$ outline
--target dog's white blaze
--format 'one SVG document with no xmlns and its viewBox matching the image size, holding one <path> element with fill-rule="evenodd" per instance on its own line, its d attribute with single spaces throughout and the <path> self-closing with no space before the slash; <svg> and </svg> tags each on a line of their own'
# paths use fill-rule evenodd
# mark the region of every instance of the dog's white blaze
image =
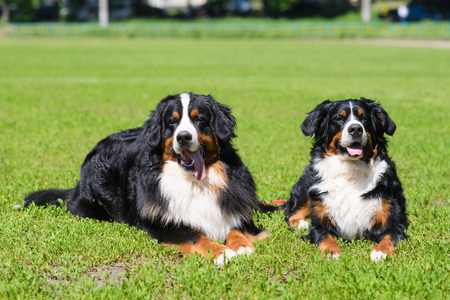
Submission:
<svg viewBox="0 0 450 300">
<path fill-rule="evenodd" d="M 314 168 L 322 179 L 320 183 L 313 186 L 309 189 L 317 189 L 321 192 L 327 192 L 323 197 L 323 203 L 326 208 L 326 212 L 338 228 L 345 239 L 362 238 L 366 230 L 370 230 L 372 226 L 374 213 L 381 208 L 382 198 L 370 199 L 363 199 L 361 196 L 376 187 L 377 182 L 388 167 L 387 162 L 374 160 L 367 164 L 361 161 L 348 160 L 340 156 L 326 156 L 325 158 L 314 162 Z"/>
<path fill-rule="evenodd" d="M 164 166 L 160 178 L 160 188 L 163 195 L 168 201 L 168 207 L 161 219 L 167 222 L 181 223 L 192 227 L 204 233 L 206 237 L 224 242 L 230 230 L 241 224 L 241 219 L 237 216 L 227 215 L 222 212 L 219 203 L 219 196 L 220 190 L 226 186 L 226 182 L 211 168 L 206 169 L 207 174 L 205 179 L 201 181 L 198 180 L 190 174 L 185 172 L 176 162 L 168 161 Z M 217 187 L 212 189 L 211 186 Z"/>
<path fill-rule="evenodd" d="M 199 147 L 197 130 L 192 123 L 189 114 L 189 109 L 190 97 L 188 93 L 182 93 L 180 96 L 183 110 L 180 122 L 178 126 L 175 131 L 174 135 L 173 148 L 176 153 L 181 154 L 183 149 L 178 143 L 176 138 L 179 132 L 184 131 L 189 132 L 192 136 L 192 142 L 188 145 L 187 149 L 192 152 L 195 152 Z"/>
<path fill-rule="evenodd" d="M 362 123 L 355 119 L 353 111 L 352 103 L 350 101 L 350 117 L 349 121 L 345 124 L 342 135 L 341 143 L 342 147 L 347 147 L 351 145 L 354 142 L 352 137 L 348 131 L 348 129 L 351 125 L 355 124 L 359 124 L 363 129 L 361 145 L 364 146 L 367 144 L 367 135 L 364 127 Z"/>
</svg>

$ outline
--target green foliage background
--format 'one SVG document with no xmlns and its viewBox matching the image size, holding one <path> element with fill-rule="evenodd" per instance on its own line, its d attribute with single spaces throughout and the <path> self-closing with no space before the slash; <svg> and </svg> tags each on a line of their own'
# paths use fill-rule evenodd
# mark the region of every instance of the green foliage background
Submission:
<svg viewBox="0 0 450 300">
<path fill-rule="evenodd" d="M 446 49 L 365 45 L 351 42 L 308 40 L 161 39 L 36 39 L 1 39 L 0 56 L 0 201 L 0 298 L 60 298 L 69 299 L 92 298 L 312 298 L 443 298 L 449 297 L 449 151 L 449 102 L 450 52 Z M 184 91 L 211 94 L 219 101 L 231 106 L 239 124 L 234 144 L 256 180 L 259 195 L 264 201 L 288 197 L 291 188 L 301 174 L 309 158 L 310 140 L 302 136 L 299 127 L 306 113 L 322 100 L 366 97 L 380 101 L 396 123 L 398 128 L 390 143 L 390 153 L 397 165 L 408 201 L 410 239 L 399 244 L 394 255 L 378 263 L 370 262 L 369 255 L 373 246 L 369 241 L 339 242 L 343 253 L 338 261 L 327 261 L 314 247 L 301 239 L 303 232 L 291 232 L 285 224 L 282 213 L 255 216 L 255 221 L 273 234 L 271 238 L 257 245 L 252 257 L 240 257 L 219 269 L 200 256 L 184 255 L 158 244 L 143 232 L 126 225 L 78 219 L 59 208 L 13 210 L 29 191 L 51 187 L 72 187 L 79 179 L 79 168 L 85 156 L 99 140 L 116 131 L 141 125 L 161 98 Z M 106 269 L 111 275 L 94 275 Z"/>
</svg>

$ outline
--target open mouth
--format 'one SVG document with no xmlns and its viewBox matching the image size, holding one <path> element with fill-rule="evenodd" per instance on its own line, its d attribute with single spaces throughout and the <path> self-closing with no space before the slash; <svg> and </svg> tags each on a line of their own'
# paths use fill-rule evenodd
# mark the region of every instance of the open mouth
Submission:
<svg viewBox="0 0 450 300">
<path fill-rule="evenodd" d="M 340 153 L 344 154 L 348 154 L 349 156 L 354 157 L 362 155 L 363 151 L 363 146 L 360 144 L 352 144 L 346 147 L 339 146 L 339 149 Z"/>
<path fill-rule="evenodd" d="M 178 163 L 185 171 L 190 173 L 194 173 L 197 180 L 202 180 L 206 178 L 205 166 L 203 157 L 205 152 L 203 147 L 200 147 L 197 151 L 193 152 L 187 150 L 183 150 L 181 154 L 174 153 L 176 157 Z"/>
</svg>

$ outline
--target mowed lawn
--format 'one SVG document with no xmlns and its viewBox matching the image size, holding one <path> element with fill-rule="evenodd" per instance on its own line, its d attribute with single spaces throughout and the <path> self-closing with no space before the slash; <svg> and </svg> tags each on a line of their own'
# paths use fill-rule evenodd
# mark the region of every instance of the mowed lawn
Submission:
<svg viewBox="0 0 450 300">
<path fill-rule="evenodd" d="M 0 298 L 90 299 L 139 298 L 225 298 L 384 299 L 400 298 L 433 299 L 449 299 L 450 277 L 449 242 L 450 236 L 449 179 L 450 49 L 367 45 L 348 42 L 263 39 L 0 39 Z M 251 257 L 238 257 L 220 269 L 197 255 L 183 255 L 152 240 L 143 232 L 127 225 L 77 218 L 58 208 L 14 210 L 28 192 L 51 187 L 73 187 L 79 178 L 79 168 L 86 155 L 99 140 L 116 131 L 140 126 L 163 97 L 186 91 L 213 95 L 218 101 L 231 106 L 238 123 L 235 146 L 254 176 L 261 200 L 286 199 L 309 159 L 310 139 L 302 136 L 299 126 L 307 113 L 323 100 L 366 97 L 380 101 L 398 126 L 390 142 L 390 155 L 396 163 L 408 202 L 410 239 L 399 243 L 394 255 L 381 262 L 372 262 L 369 257 L 373 244 L 368 241 L 339 242 L 343 253 L 337 262 L 324 259 L 316 248 L 300 238 L 306 232 L 290 232 L 281 212 L 254 215 L 256 223 L 272 233 L 272 237 L 256 244 L 256 250 Z"/>
</svg>

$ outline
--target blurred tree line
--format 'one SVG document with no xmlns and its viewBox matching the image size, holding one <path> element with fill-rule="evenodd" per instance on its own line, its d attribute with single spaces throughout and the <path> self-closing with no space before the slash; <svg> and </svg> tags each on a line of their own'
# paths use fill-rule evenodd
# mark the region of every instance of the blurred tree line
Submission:
<svg viewBox="0 0 450 300">
<path fill-rule="evenodd" d="M 276 18 L 282 17 L 291 18 L 314 17 L 330 18 L 360 9 L 360 0 L 208 0 L 202 8 L 194 8 L 201 13 L 190 13 L 182 14 L 181 17 L 192 16 L 200 16 L 219 17 L 236 15 L 245 16 L 262 16 Z M 82 9 L 90 5 L 90 9 L 94 10 L 97 6 L 97 0 L 0 0 L 0 8 L 2 12 L 2 19 L 3 23 L 12 22 L 57 21 L 62 19 L 68 21 L 81 21 L 76 15 Z M 163 10 L 148 6 L 146 0 L 109 0 L 110 14 L 112 9 L 127 2 L 127 6 L 132 12 L 130 17 L 163 17 L 167 16 Z M 411 0 L 409 5 L 421 5 L 431 12 L 443 14 L 445 20 L 450 14 L 450 0 Z M 257 12 L 251 8 L 255 2 L 259 4 Z M 186 10 L 192 9 L 189 5 L 190 1 L 188 0 Z M 372 0 L 372 2 L 385 2 L 385 0 Z M 91 11 L 91 16 L 95 17 L 95 13 Z"/>
<path fill-rule="evenodd" d="M 90 17 L 94 18 L 98 15 L 98 0 L 0 0 L 0 6 L 3 23 L 14 22 L 56 21 L 64 20 L 67 21 L 91 21 Z M 124 17 L 163 17 L 162 11 L 151 7 L 146 4 L 147 0 L 108 0 L 111 16 L 111 9 L 123 8 L 124 7 L 131 11 Z M 87 19 L 80 20 L 77 16 L 83 9 Z"/>
<path fill-rule="evenodd" d="M 285 17 L 290 18 L 313 17 L 317 16 L 318 17 L 330 18 L 358 9 L 358 4 L 354 0 L 352 5 L 350 0 L 261 0 L 262 10 L 256 14 L 274 18 Z M 256 12 L 248 11 L 230 10 L 230 0 L 207 0 L 205 7 L 207 14 L 213 17 L 218 16 L 223 16 L 232 14 L 249 15 Z M 243 2 L 255 2 L 252 0 L 235 0 L 236 3 Z"/>
<path fill-rule="evenodd" d="M 330 18 L 347 13 L 352 10 L 357 10 L 359 6 L 351 5 L 350 0 L 323 0 L 319 1 L 309 0 L 264 0 L 264 15 L 272 17 L 288 17 L 292 18 L 309 17 L 319 17 Z"/>
</svg>

